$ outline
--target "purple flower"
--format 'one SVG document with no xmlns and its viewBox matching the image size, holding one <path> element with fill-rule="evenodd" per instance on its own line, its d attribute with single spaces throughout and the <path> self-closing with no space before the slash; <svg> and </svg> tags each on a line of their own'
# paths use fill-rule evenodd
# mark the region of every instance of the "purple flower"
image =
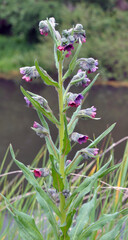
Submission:
<svg viewBox="0 0 128 240">
<path fill-rule="evenodd" d="M 40 76 L 37 70 L 36 71 L 36 67 L 34 66 L 31 67 L 27 66 L 28 67 L 24 67 L 20 68 L 20 72 L 23 76 L 22 79 L 23 79 L 27 82 L 33 81 L 31 80 L 34 79 L 41 77 Z"/>
<path fill-rule="evenodd" d="M 42 177 L 47 177 L 48 176 L 50 172 L 48 168 L 39 168 L 41 169 L 36 169 L 32 172 L 34 172 L 34 176 L 39 178 Z"/>
<path fill-rule="evenodd" d="M 24 101 L 25 100 L 28 107 L 32 107 L 32 105 L 30 101 L 29 101 L 27 97 L 24 97 Z"/>
<path fill-rule="evenodd" d="M 80 60 L 79 58 L 79 62 L 81 69 L 82 67 L 82 70 L 89 72 L 87 73 L 92 73 L 96 71 L 98 68 L 98 60 L 96 60 L 92 58 L 81 58 Z"/>
<path fill-rule="evenodd" d="M 34 128 L 38 128 L 39 126 L 39 124 L 35 121 L 34 120 L 33 127 Z"/>
<path fill-rule="evenodd" d="M 35 169 L 34 172 L 35 177 L 36 177 L 40 178 L 42 174 L 40 170 L 39 169 Z"/>
<path fill-rule="evenodd" d="M 61 51 L 67 51 L 68 52 L 65 56 L 65 57 L 69 57 L 71 54 L 71 50 L 74 49 L 73 44 L 68 44 L 70 45 L 61 46 L 60 44 L 57 48 Z"/>
<path fill-rule="evenodd" d="M 78 142 L 79 144 L 86 143 L 88 139 L 88 136 L 86 135 L 80 134 L 76 132 L 73 132 L 71 136 L 71 140 L 75 141 L 73 142 Z"/>
<path fill-rule="evenodd" d="M 90 108 L 84 109 L 79 111 L 78 114 L 78 116 L 83 118 L 87 116 L 94 118 L 95 118 L 96 114 L 96 110 L 98 110 L 93 106 Z"/>
<path fill-rule="evenodd" d="M 81 94 L 77 94 L 69 93 L 68 99 L 67 100 L 68 106 L 73 107 L 78 107 L 81 103 L 82 99 L 84 98 Z"/>
</svg>

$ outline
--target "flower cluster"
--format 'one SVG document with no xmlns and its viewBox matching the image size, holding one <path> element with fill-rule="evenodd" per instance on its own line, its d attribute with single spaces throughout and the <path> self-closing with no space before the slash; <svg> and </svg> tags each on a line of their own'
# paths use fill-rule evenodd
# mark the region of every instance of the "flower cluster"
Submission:
<svg viewBox="0 0 128 240">
<path fill-rule="evenodd" d="M 91 117 L 91 118 L 95 118 L 96 114 L 96 110 L 97 110 L 93 105 L 91 108 L 83 109 L 79 111 L 77 116 L 80 118 Z"/>
<path fill-rule="evenodd" d="M 78 60 L 79 64 L 81 69 L 88 72 L 88 73 L 92 73 L 96 71 L 98 68 L 98 62 L 97 58 L 96 60 L 92 58 L 82 58 Z"/>
<path fill-rule="evenodd" d="M 75 27 L 68 30 L 64 30 L 62 33 L 61 43 L 58 47 L 59 50 L 61 51 L 65 51 L 69 52 L 64 56 L 69 57 L 71 54 L 71 50 L 75 49 L 74 48 L 73 44 L 75 43 L 79 43 L 80 40 L 82 43 L 86 42 L 85 30 L 83 30 L 83 26 L 81 24 L 77 24 Z"/>
</svg>

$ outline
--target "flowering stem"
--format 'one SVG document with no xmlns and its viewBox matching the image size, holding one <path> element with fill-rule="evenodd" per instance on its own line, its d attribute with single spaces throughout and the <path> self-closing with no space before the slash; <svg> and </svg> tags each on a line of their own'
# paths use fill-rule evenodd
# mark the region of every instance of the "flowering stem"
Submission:
<svg viewBox="0 0 128 240">
<path fill-rule="evenodd" d="M 63 179 L 63 181 L 65 181 L 64 166 L 64 157 L 62 153 L 63 147 L 64 130 L 64 121 L 63 104 L 63 89 L 62 72 L 62 60 L 60 60 L 59 63 L 59 88 L 58 92 L 59 98 L 59 113 L 60 119 L 59 136 L 59 145 L 60 161 L 59 165 L 60 169 L 60 173 Z M 61 217 L 62 215 L 61 220 L 61 224 L 63 224 L 65 220 L 65 215 L 64 208 L 65 202 L 65 198 L 61 192 L 60 195 L 60 205 Z"/>
</svg>

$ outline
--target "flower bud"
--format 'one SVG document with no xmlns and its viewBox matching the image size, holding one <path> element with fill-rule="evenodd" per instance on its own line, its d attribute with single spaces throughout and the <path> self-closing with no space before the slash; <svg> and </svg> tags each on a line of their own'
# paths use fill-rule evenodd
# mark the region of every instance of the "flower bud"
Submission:
<svg viewBox="0 0 128 240">
<path fill-rule="evenodd" d="M 97 109 L 93 106 L 90 108 L 84 109 L 79 111 L 77 116 L 83 118 L 88 117 L 88 116 L 92 118 L 95 118 L 96 112 Z"/>
<path fill-rule="evenodd" d="M 27 107 L 32 107 L 32 105 L 30 101 L 29 101 L 27 97 L 24 97 L 25 102 L 26 100 Z"/>
<path fill-rule="evenodd" d="M 67 167 L 72 161 L 71 160 L 67 160 L 65 163 L 65 167 Z"/>
<path fill-rule="evenodd" d="M 77 86 L 80 85 L 84 87 L 88 86 L 90 82 L 90 80 L 91 79 L 87 78 L 86 72 L 81 70 L 82 69 L 79 69 L 76 75 L 72 78 L 71 82 L 72 84 L 76 84 Z"/>
<path fill-rule="evenodd" d="M 83 58 L 78 60 L 79 62 L 79 64 L 82 69 L 83 70 L 89 72 L 87 73 L 92 73 L 96 71 L 98 69 L 97 65 L 98 67 L 98 60 L 96 60 L 92 58 Z"/>
<path fill-rule="evenodd" d="M 86 149 L 81 149 L 81 155 L 84 156 L 82 157 L 87 159 L 90 158 L 94 158 L 98 153 L 99 149 L 97 148 L 84 148 Z"/>
<path fill-rule="evenodd" d="M 36 67 L 34 66 L 31 67 L 27 66 L 28 67 L 24 67 L 20 68 L 20 73 L 23 74 L 22 80 L 23 79 L 27 82 L 29 82 L 33 80 L 33 79 L 37 79 L 41 77 L 40 76 L 37 70 L 36 71 Z"/>
<path fill-rule="evenodd" d="M 79 144 L 86 143 L 88 139 L 88 136 L 86 135 L 80 134 L 76 132 L 73 132 L 71 136 L 71 140 L 75 141 L 73 142 L 78 142 Z"/>
<path fill-rule="evenodd" d="M 39 169 L 35 169 L 34 172 L 35 177 L 40 177 L 38 178 L 43 177 L 47 177 L 50 173 L 49 169 L 47 168 L 41 168 Z"/>
<path fill-rule="evenodd" d="M 63 190 L 62 193 L 64 196 L 66 198 L 70 196 L 70 191 L 68 190 Z"/>
<path fill-rule="evenodd" d="M 41 35 L 43 35 L 47 36 L 49 32 L 49 28 L 47 20 L 43 20 L 39 22 L 39 30 Z M 52 27 L 54 28 L 55 26 L 55 19 L 56 18 L 53 17 L 49 18 L 49 21 Z"/>
<path fill-rule="evenodd" d="M 56 190 L 57 189 L 50 188 L 49 187 L 48 192 L 53 199 L 56 200 L 58 199 L 58 194 Z"/>
<path fill-rule="evenodd" d="M 32 128 L 36 133 L 36 134 L 42 138 L 48 136 L 49 133 L 48 133 L 47 129 L 43 127 L 38 123 L 37 123 L 35 120 Z"/>
<path fill-rule="evenodd" d="M 78 94 L 68 93 L 68 97 L 67 100 L 68 106 L 74 107 L 78 107 L 81 103 L 81 102 L 84 97 L 80 94 Z"/>
</svg>

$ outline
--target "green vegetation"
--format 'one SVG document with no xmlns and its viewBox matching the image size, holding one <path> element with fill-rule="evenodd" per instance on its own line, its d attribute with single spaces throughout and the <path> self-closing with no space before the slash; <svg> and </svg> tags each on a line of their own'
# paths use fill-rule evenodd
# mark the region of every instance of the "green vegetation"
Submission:
<svg viewBox="0 0 128 240">
<path fill-rule="evenodd" d="M 68 26 L 74 25 L 78 22 L 82 23 L 86 30 L 87 42 L 85 43 L 86 47 L 82 51 L 82 56 L 89 57 L 93 57 L 99 59 L 100 73 L 100 77 L 104 80 L 110 80 L 123 81 L 128 79 L 127 57 L 128 41 L 128 33 L 127 28 L 128 16 L 127 11 L 121 11 L 116 8 L 112 8 L 113 4 L 113 1 L 107 1 L 107 4 L 101 4 L 101 1 L 91 1 L 90 5 L 88 0 L 84 4 L 82 0 L 78 5 L 76 1 L 69 5 L 69 2 L 65 5 L 59 1 L 38 1 L 33 0 L 25 1 L 17 1 L 15 0 L 11 1 L 7 0 L 5 5 L 2 0 L 1 1 L 2 3 L 0 13 L 0 24 L 2 24 L 2 19 L 6 20 L 2 29 L 2 25 L 0 25 L 0 29 L 1 33 L 0 38 L 1 55 L 0 62 L 0 73 L 8 73 L 11 71 L 19 72 L 19 68 L 26 65 L 33 66 L 34 64 L 34 60 L 37 59 L 40 65 L 42 65 L 47 71 L 54 72 L 54 65 L 53 58 L 51 55 L 52 43 L 50 37 L 45 37 L 41 36 L 38 30 L 38 21 L 46 17 L 54 16 L 57 22 L 60 21 L 60 31 Z"/>
</svg>

